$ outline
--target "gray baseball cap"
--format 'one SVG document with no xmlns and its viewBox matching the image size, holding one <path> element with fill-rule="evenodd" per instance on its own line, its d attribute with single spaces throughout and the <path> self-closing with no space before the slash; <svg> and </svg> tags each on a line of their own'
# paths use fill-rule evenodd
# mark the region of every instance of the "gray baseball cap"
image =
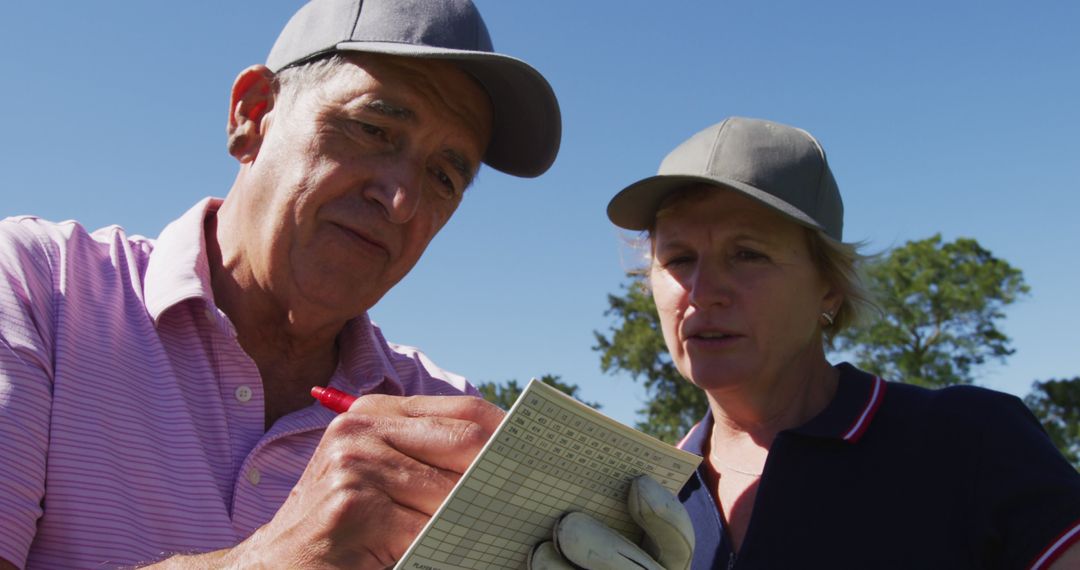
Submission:
<svg viewBox="0 0 1080 570">
<path fill-rule="evenodd" d="M 657 175 L 641 180 L 626 187 L 611 200 L 607 209 L 609 219 L 618 226 L 632 230 L 645 230 L 652 227 L 657 210 L 668 196 L 679 190 L 703 184 L 717 186 L 742 193 L 808 227 L 821 230 L 831 238 L 842 241 L 843 205 L 839 190 L 827 162 L 824 150 L 814 137 L 802 129 L 758 119 L 730 117 L 697 133 L 669 153 L 661 164 Z"/>
<path fill-rule="evenodd" d="M 472 76 L 485 88 L 492 102 L 494 118 L 492 137 L 483 161 L 495 169 L 517 176 L 535 177 L 546 171 L 555 160 L 561 140 L 561 117 L 557 100 L 551 87 L 539 72 L 521 60 L 494 52 L 489 34 L 481 16 L 470 0 L 311 0 L 294 15 L 279 35 L 265 65 L 275 72 L 336 52 L 361 52 L 452 61 Z"/>
</svg>

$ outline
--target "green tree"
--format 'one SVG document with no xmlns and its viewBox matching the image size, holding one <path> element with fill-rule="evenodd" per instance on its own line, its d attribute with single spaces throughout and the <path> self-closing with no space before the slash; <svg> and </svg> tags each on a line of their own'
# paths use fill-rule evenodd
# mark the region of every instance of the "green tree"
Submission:
<svg viewBox="0 0 1080 570">
<path fill-rule="evenodd" d="M 1010 347 L 1010 340 L 998 327 L 1004 308 L 1029 291 L 1021 272 L 979 245 L 974 239 L 960 238 L 952 242 L 943 242 L 940 234 L 920 241 L 911 241 L 868 264 L 865 269 L 867 283 L 881 308 L 880 317 L 852 327 L 838 335 L 838 347 L 853 354 L 858 366 L 886 378 L 932 387 L 971 383 L 974 379 L 974 368 L 990 359 L 1003 360 L 1015 351 Z"/>
<path fill-rule="evenodd" d="M 610 336 L 594 331 L 597 344 L 592 348 L 601 353 L 601 367 L 604 372 L 628 371 L 635 380 L 643 379 L 650 400 L 645 408 L 637 411 L 645 417 L 636 424 L 637 429 L 668 442 L 676 442 L 706 412 L 707 402 L 703 392 L 681 377 L 670 358 L 665 345 L 655 305 L 651 295 L 643 287 L 639 277 L 631 275 L 629 284 L 623 284 L 624 296 L 609 295 L 605 315 L 614 317 L 617 321 L 610 329 Z"/>
<path fill-rule="evenodd" d="M 476 387 L 485 399 L 505 410 L 509 410 L 525 388 L 524 386 L 519 386 L 517 380 L 511 379 L 502 384 L 491 382 L 480 383 Z M 582 400 L 579 395 L 579 386 L 572 384 L 568 384 L 561 381 L 560 376 L 547 374 L 542 376 L 539 380 L 551 386 L 593 408 L 600 409 L 601 404 Z"/>
<path fill-rule="evenodd" d="M 1032 391 L 1025 398 L 1025 402 L 1041 422 L 1054 443 L 1062 453 L 1076 468 L 1080 470 L 1080 376 L 1067 380 L 1048 380 L 1044 382 L 1033 382 Z"/>
</svg>

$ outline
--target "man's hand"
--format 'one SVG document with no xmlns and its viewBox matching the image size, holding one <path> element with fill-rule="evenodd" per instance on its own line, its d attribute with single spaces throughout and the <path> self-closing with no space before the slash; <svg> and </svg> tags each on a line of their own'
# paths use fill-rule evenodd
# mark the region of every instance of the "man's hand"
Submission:
<svg viewBox="0 0 1080 570">
<path fill-rule="evenodd" d="M 694 532 L 689 516 L 677 498 L 651 478 L 643 476 L 632 481 L 628 496 L 628 509 L 632 517 L 646 533 L 641 548 L 585 513 L 571 512 L 562 516 L 553 529 L 553 542 L 543 542 L 533 550 L 529 560 L 529 570 L 571 570 L 578 567 L 593 570 L 615 570 L 644 568 L 650 570 L 688 570 L 693 557 Z"/>
<path fill-rule="evenodd" d="M 436 396 L 399 397 L 371 395 L 362 397 L 330 424 L 301 478 L 273 519 L 236 548 L 230 557 L 244 567 L 316 568 L 384 568 L 398 561 L 500 423 L 504 412 L 479 398 Z"/>
</svg>

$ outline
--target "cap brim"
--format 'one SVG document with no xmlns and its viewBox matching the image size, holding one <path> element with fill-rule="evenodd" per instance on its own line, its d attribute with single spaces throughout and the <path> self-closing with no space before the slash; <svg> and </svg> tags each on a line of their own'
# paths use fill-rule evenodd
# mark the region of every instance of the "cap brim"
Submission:
<svg viewBox="0 0 1080 570">
<path fill-rule="evenodd" d="M 703 184 L 731 190 L 741 193 L 771 208 L 798 223 L 811 228 L 824 231 L 820 225 L 802 211 L 772 195 L 747 184 L 727 178 L 696 175 L 656 175 L 639 181 L 628 186 L 611 199 L 607 208 L 608 217 L 615 225 L 628 230 L 643 231 L 652 227 L 658 210 L 666 198 L 677 191 Z"/>
<path fill-rule="evenodd" d="M 493 107 L 493 133 L 483 161 L 496 170 L 520 177 L 536 177 L 548 170 L 557 156 L 561 139 L 561 115 L 557 99 L 552 88 L 540 73 L 526 63 L 515 58 L 491 52 L 460 50 L 402 43 L 361 41 L 339 43 L 335 48 L 339 51 L 351 51 L 453 61 L 478 81 L 488 93 Z"/>
</svg>

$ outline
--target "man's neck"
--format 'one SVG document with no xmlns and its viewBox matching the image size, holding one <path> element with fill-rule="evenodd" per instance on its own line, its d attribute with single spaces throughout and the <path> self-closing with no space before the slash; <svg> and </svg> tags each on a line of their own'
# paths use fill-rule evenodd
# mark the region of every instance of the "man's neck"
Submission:
<svg viewBox="0 0 1080 570">
<path fill-rule="evenodd" d="M 311 404 L 310 387 L 317 385 L 326 385 L 336 369 L 338 360 L 338 336 L 346 323 L 332 323 L 314 327 L 300 321 L 294 309 L 278 304 L 270 294 L 258 286 L 240 255 L 223 250 L 217 213 L 209 213 L 204 221 L 204 234 L 215 305 L 228 316 L 237 334 L 237 341 L 259 369 L 264 391 L 267 430 L 279 417 Z"/>
</svg>

